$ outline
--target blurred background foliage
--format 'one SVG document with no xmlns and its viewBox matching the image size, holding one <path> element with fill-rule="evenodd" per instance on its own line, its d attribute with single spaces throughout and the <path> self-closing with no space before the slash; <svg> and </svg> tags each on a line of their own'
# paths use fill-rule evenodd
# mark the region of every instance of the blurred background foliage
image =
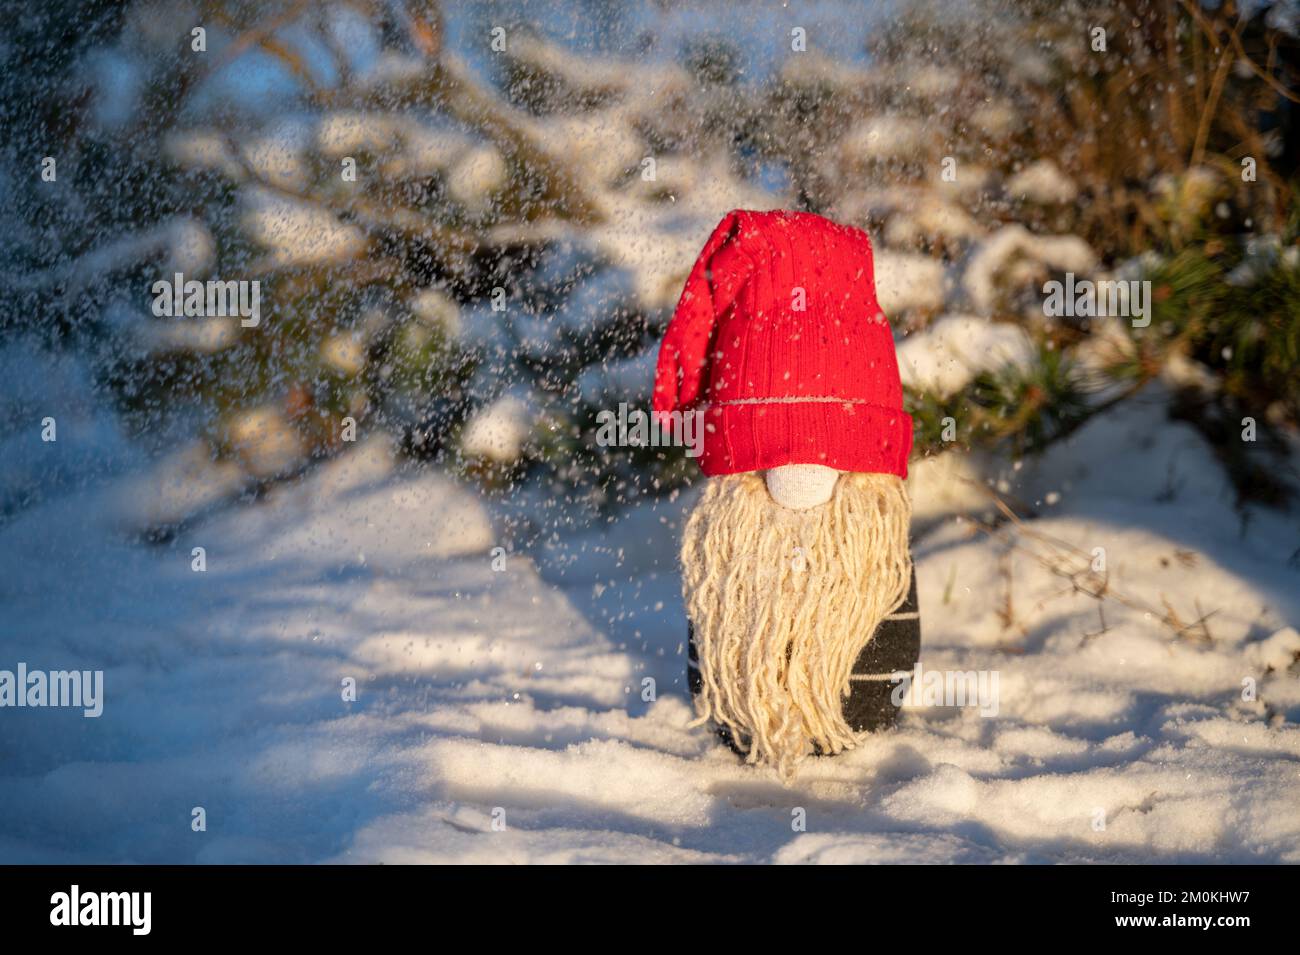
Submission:
<svg viewBox="0 0 1300 955">
<path fill-rule="evenodd" d="M 425 0 L 47 2 L 15 10 L 3 28 L 3 240 L 9 268 L 0 333 L 16 365 L 74 356 L 94 405 L 110 409 L 125 441 L 190 490 L 147 511 L 146 528 L 163 533 L 214 503 L 246 495 L 380 434 L 412 462 L 432 462 L 481 483 L 484 492 L 603 510 L 692 481 L 695 468 L 678 448 L 602 448 L 594 441 L 598 410 L 647 406 L 655 350 L 691 262 L 712 225 L 730 207 L 808 209 L 870 230 L 883 306 L 895 325 L 920 457 L 975 448 L 1018 461 L 1159 380 L 1172 417 L 1192 423 L 1218 448 L 1241 498 L 1284 506 L 1292 496 L 1300 389 L 1300 236 L 1295 205 L 1300 60 L 1294 4 L 1137 0 L 1062 3 L 1012 0 L 794 8 L 696 3 L 440 4 Z M 148 288 L 174 274 L 261 281 L 262 323 L 153 317 Z M 1152 282 L 1152 324 L 1046 317 L 1041 286 L 1064 273 Z M 15 478 L 3 486 L 5 513 L 43 494 L 41 481 Z M 10 414 L 0 437 L 21 457 L 15 434 L 32 423 Z M 1249 447 L 1240 440 L 1242 418 L 1255 418 L 1264 439 Z M 39 178 L 44 156 L 57 158 L 57 181 Z M 806 50 L 791 49 L 794 27 L 806 29 Z"/>
</svg>

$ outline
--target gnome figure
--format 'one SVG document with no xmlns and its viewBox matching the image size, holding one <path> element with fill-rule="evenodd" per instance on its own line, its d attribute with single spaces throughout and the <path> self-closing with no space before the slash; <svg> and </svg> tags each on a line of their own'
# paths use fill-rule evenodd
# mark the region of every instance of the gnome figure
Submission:
<svg viewBox="0 0 1300 955">
<path fill-rule="evenodd" d="M 661 423 L 671 413 L 704 412 L 704 435 L 698 463 L 709 480 L 685 527 L 681 555 L 689 635 L 689 679 L 699 723 L 713 722 L 724 740 L 751 763 L 774 765 L 787 778 L 808 754 L 831 755 L 855 746 L 859 734 L 888 727 L 898 716 L 892 697 L 899 671 L 911 671 L 920 652 L 919 619 L 909 542 L 910 504 L 903 481 L 912 440 L 912 421 L 902 408 L 902 392 L 891 329 L 876 300 L 871 246 L 866 233 L 808 213 L 733 211 L 712 232 L 690 275 L 659 352 L 653 407 Z"/>
</svg>

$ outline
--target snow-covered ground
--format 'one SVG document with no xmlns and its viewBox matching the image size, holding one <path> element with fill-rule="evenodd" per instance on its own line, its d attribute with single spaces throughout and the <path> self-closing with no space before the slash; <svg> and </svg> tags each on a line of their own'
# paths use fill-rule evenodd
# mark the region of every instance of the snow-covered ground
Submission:
<svg viewBox="0 0 1300 955">
<path fill-rule="evenodd" d="M 1192 430 L 1164 420 L 1161 402 L 1136 400 L 1015 474 L 1009 492 L 1040 510 L 1033 529 L 1107 554 L 1112 584 L 1126 596 L 1191 620 L 1212 610 L 1207 629 L 1178 637 L 1147 612 L 1107 602 L 1102 629 L 1096 603 L 1025 556 L 948 515 L 974 494 L 943 461 L 914 468 L 925 669 L 998 671 L 998 711 L 908 705 L 898 728 L 837 759 L 807 760 L 793 786 L 740 763 L 703 728 L 690 728 L 675 539 L 691 495 L 634 509 L 601 530 L 557 539 L 533 555 L 497 552 L 497 518 L 474 492 L 437 475 L 396 473 L 384 444 L 371 443 L 255 503 L 222 510 L 161 546 L 132 543 L 117 524 L 123 486 L 45 501 L 0 528 L 0 668 L 104 669 L 104 715 L 52 709 L 0 710 L 0 862 L 646 862 L 699 861 L 851 862 L 1300 862 L 1300 633 L 1300 568 L 1288 563 L 1298 541 L 1295 518 L 1259 512 L 1243 533 L 1220 468 Z M 193 547 L 206 548 L 206 572 L 191 570 Z M 192 831 L 193 808 L 206 810 L 206 831 Z M 357 680 L 356 702 L 343 701 L 345 678 Z M 1241 699 L 1246 679 L 1255 680 L 1256 702 Z M 655 680 L 656 700 L 642 699 L 647 677 Z"/>
</svg>

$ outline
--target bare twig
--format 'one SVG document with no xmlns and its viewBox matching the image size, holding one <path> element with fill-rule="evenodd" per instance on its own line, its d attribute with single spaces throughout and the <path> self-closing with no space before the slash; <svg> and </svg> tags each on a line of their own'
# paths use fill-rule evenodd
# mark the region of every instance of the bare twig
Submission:
<svg viewBox="0 0 1300 955">
<path fill-rule="evenodd" d="M 278 14 L 244 31 L 222 50 L 201 77 L 205 79 L 211 76 L 250 49 L 262 45 L 271 38 L 275 32 L 297 20 L 310 6 L 309 0 L 295 0 Z"/>
<path fill-rule="evenodd" d="M 288 69 L 303 82 L 314 95 L 319 91 L 319 85 L 311 73 L 301 55 L 290 47 L 272 36 L 267 36 L 260 41 L 259 46 L 265 52 L 283 62 Z"/>
<path fill-rule="evenodd" d="M 1154 616 L 1179 638 L 1198 628 L 1204 640 L 1211 640 L 1206 621 L 1218 611 L 1206 613 L 1197 605 L 1198 618 L 1186 624 L 1163 596 L 1164 610 L 1116 589 L 1110 581 L 1108 570 L 1094 571 L 1091 555 L 1068 541 L 1029 527 L 996 492 L 981 483 L 967 480 L 969 484 L 980 488 L 991 498 L 994 506 L 1005 518 L 1005 522 L 990 522 L 971 517 L 967 518 L 976 529 L 1002 542 L 1010 549 L 1023 553 L 1053 574 L 1069 582 L 1068 592 L 1081 593 L 1102 602 L 1109 599 L 1121 605 Z M 1004 614 L 1010 611 L 1009 596 L 999 614 L 1007 626 Z M 1109 630 L 1102 613 L 1102 631 L 1085 636 L 1096 636 Z"/>
<path fill-rule="evenodd" d="M 1229 70 L 1232 64 L 1232 58 L 1229 48 L 1225 45 L 1220 54 L 1207 99 L 1201 113 L 1189 165 L 1194 166 L 1199 165 L 1203 157 L 1211 122 L 1217 111 L 1218 105 Z M 1245 24 L 1244 18 L 1239 18 L 1236 26 L 1231 34 L 1236 41 Z"/>
<path fill-rule="evenodd" d="M 1270 72 L 1273 63 L 1272 52 L 1270 49 L 1270 71 L 1260 67 L 1248 54 L 1238 32 L 1231 32 L 1229 38 L 1240 60 L 1279 95 L 1295 103 L 1300 103 L 1300 96 L 1292 92 L 1274 78 Z M 1218 43 L 1219 39 L 1217 32 L 1202 13 L 1196 0 L 1180 0 L 1181 5 L 1193 16 L 1207 36 Z"/>
</svg>

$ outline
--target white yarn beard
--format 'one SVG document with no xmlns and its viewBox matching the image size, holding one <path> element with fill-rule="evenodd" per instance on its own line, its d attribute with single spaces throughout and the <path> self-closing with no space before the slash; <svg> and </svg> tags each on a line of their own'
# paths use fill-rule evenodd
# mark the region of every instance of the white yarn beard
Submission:
<svg viewBox="0 0 1300 955">
<path fill-rule="evenodd" d="M 710 479 L 685 528 L 681 555 L 686 608 L 693 627 L 703 688 L 696 698 L 697 725 L 711 721 L 728 728 L 742 749 L 748 744 L 747 762 L 774 765 L 786 780 L 815 745 L 824 753 L 837 753 L 857 744 L 842 712 L 853 666 L 883 618 L 906 600 L 913 566 L 908 541 L 911 507 L 902 480 L 892 475 L 852 473 L 841 476 L 828 503 L 802 512 L 781 507 L 770 497 L 761 474 L 751 472 Z"/>
</svg>

